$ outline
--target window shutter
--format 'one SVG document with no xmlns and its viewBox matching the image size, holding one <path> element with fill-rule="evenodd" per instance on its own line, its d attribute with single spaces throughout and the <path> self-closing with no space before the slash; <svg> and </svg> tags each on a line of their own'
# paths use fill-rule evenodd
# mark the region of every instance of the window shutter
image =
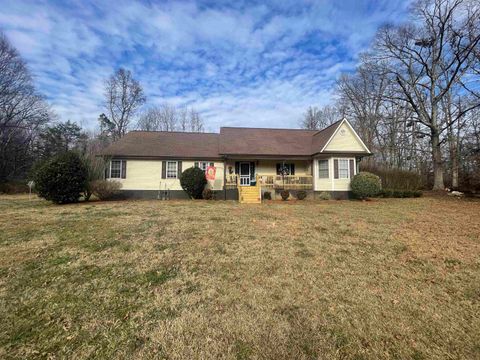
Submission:
<svg viewBox="0 0 480 360">
<path fill-rule="evenodd" d="M 354 160 L 352 158 L 349 163 L 350 169 L 350 178 L 354 178 L 353 177 L 355 174 Z"/>
<path fill-rule="evenodd" d="M 194 162 L 194 166 L 195 168 L 199 167 L 199 162 Z"/>
<path fill-rule="evenodd" d="M 235 162 L 235 174 L 239 174 L 239 162 Z"/>
<path fill-rule="evenodd" d="M 162 179 L 166 179 L 166 161 L 162 161 L 161 177 Z"/>
<path fill-rule="evenodd" d="M 282 164 L 281 163 L 277 163 L 276 166 L 276 171 L 277 175 L 281 175 L 281 168 Z"/>
<path fill-rule="evenodd" d="M 112 163 L 108 162 L 106 165 L 105 170 L 105 179 L 111 178 L 110 177 L 110 164 Z"/>
<path fill-rule="evenodd" d="M 339 178 L 339 174 L 338 159 L 334 159 L 334 178 L 337 179 Z"/>
<path fill-rule="evenodd" d="M 178 161 L 177 164 L 178 164 L 177 169 L 178 170 L 177 173 L 177 178 L 180 178 L 180 176 L 182 172 L 182 161 Z"/>
<path fill-rule="evenodd" d="M 126 165 L 127 161 L 126 160 L 122 160 L 121 165 L 121 178 L 124 179 L 126 178 Z"/>
<path fill-rule="evenodd" d="M 255 162 L 250 162 L 250 180 L 253 181 L 255 180 Z"/>
<path fill-rule="evenodd" d="M 295 175 L 295 165 L 293 162 L 291 165 L 291 174 L 289 175 Z"/>
</svg>

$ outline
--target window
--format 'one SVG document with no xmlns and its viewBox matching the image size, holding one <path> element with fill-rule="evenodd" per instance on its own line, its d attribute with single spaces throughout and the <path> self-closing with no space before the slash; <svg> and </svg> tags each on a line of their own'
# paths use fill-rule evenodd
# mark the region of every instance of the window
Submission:
<svg viewBox="0 0 480 360">
<path fill-rule="evenodd" d="M 277 167 L 276 165 L 277 171 L 277 175 L 282 175 L 282 169 L 284 169 L 285 173 L 283 174 L 288 175 L 295 175 L 295 165 L 292 163 L 277 163 Z"/>
<path fill-rule="evenodd" d="M 319 178 L 329 178 L 329 161 L 327 160 L 320 160 L 318 161 L 319 171 Z"/>
<path fill-rule="evenodd" d="M 203 161 L 199 162 L 195 162 L 194 164 L 194 167 L 198 167 L 203 170 L 206 171 L 209 165 L 210 166 L 214 166 L 214 163 L 212 162 Z"/>
<path fill-rule="evenodd" d="M 345 178 L 349 178 L 349 160 L 347 159 L 339 159 L 338 162 L 338 171 L 339 177 L 340 179 Z"/>
<path fill-rule="evenodd" d="M 177 175 L 178 165 L 177 161 L 167 161 L 166 174 L 166 178 L 169 179 L 169 178 L 173 179 L 177 178 Z"/>
<path fill-rule="evenodd" d="M 110 177 L 113 178 L 121 178 L 122 161 L 120 160 L 112 160 L 110 164 L 111 165 L 110 170 Z"/>
</svg>

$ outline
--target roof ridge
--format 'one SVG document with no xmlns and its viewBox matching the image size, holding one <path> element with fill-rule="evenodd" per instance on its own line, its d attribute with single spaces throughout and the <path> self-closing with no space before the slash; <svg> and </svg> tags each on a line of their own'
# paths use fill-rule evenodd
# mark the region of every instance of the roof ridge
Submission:
<svg viewBox="0 0 480 360">
<path fill-rule="evenodd" d="M 297 128 L 274 128 L 254 127 L 243 127 L 227 126 L 223 126 L 219 128 L 221 129 L 225 128 L 232 129 L 242 129 L 261 130 L 280 130 L 299 131 L 306 131 L 313 132 L 318 130 L 305 129 Z"/>
<path fill-rule="evenodd" d="M 215 135 L 219 135 L 219 133 L 215 132 L 203 132 L 183 131 L 179 131 L 181 130 L 176 131 L 172 131 L 156 130 L 131 130 L 127 133 L 137 132 L 150 133 L 171 133 L 190 134 L 202 134 Z"/>
</svg>

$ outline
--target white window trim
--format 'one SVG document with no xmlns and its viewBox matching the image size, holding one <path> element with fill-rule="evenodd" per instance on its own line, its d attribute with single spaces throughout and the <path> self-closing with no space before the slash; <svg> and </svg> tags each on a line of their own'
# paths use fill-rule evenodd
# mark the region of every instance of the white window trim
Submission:
<svg viewBox="0 0 480 360">
<path fill-rule="evenodd" d="M 114 159 L 110 161 L 109 172 L 109 178 L 116 179 L 122 179 L 122 172 L 123 166 L 122 162 L 125 160 Z M 120 163 L 120 167 L 119 176 L 117 177 L 113 177 L 112 174 L 112 167 L 113 162 L 118 162 Z"/>
<path fill-rule="evenodd" d="M 195 163 L 198 163 L 198 168 L 202 169 L 203 171 L 207 171 L 208 167 L 212 166 L 209 164 L 213 164 L 214 167 L 215 165 L 216 164 L 212 161 L 195 161 L 194 164 L 195 167 Z M 205 164 L 205 169 L 203 169 L 201 165 L 202 165 Z"/>
<path fill-rule="evenodd" d="M 166 179 L 177 179 L 178 177 L 178 161 L 167 161 L 166 164 L 165 175 Z M 169 176 L 169 164 L 170 164 L 173 163 L 175 164 L 175 176 Z"/>
<path fill-rule="evenodd" d="M 320 179 L 330 179 L 330 163 L 329 159 L 317 159 L 317 177 Z M 327 163 L 327 177 L 320 177 L 320 161 L 326 161 Z"/>
<path fill-rule="evenodd" d="M 332 162 L 333 172 L 334 170 L 334 166 L 333 164 L 335 160 L 337 160 L 339 165 L 339 177 L 340 178 L 336 179 L 335 178 L 334 174 L 331 179 L 337 180 L 342 180 L 349 179 L 351 180 L 356 173 L 355 174 L 357 163 L 357 162 L 355 158 L 336 157 L 331 159 L 333 160 Z M 348 176 L 347 178 L 343 177 L 340 177 L 340 160 L 344 160 L 348 161 Z M 354 174 L 351 174 L 350 167 L 350 160 L 353 160 L 354 162 Z"/>
</svg>

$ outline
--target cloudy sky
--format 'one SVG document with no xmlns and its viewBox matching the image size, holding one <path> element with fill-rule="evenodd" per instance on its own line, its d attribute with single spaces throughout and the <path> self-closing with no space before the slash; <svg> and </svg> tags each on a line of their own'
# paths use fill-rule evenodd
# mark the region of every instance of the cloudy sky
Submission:
<svg viewBox="0 0 480 360">
<path fill-rule="evenodd" d="M 244 1 L 115 1 L 42 1 L 0 0 L 0 27 L 27 61 L 40 91 L 46 96 L 61 120 L 71 119 L 91 128 L 95 127 L 98 115 L 102 112 L 103 80 L 119 67 L 128 68 L 141 83 L 147 95 L 147 106 L 166 102 L 194 107 L 202 114 L 208 130 L 217 131 L 219 126 L 297 127 L 302 114 L 309 105 L 321 106 L 332 101 L 333 87 L 339 74 L 354 70 L 359 53 L 368 47 L 378 27 L 384 23 L 402 21 L 406 16 L 407 2 L 399 0 L 263 1 L 256 3 Z"/>
</svg>

